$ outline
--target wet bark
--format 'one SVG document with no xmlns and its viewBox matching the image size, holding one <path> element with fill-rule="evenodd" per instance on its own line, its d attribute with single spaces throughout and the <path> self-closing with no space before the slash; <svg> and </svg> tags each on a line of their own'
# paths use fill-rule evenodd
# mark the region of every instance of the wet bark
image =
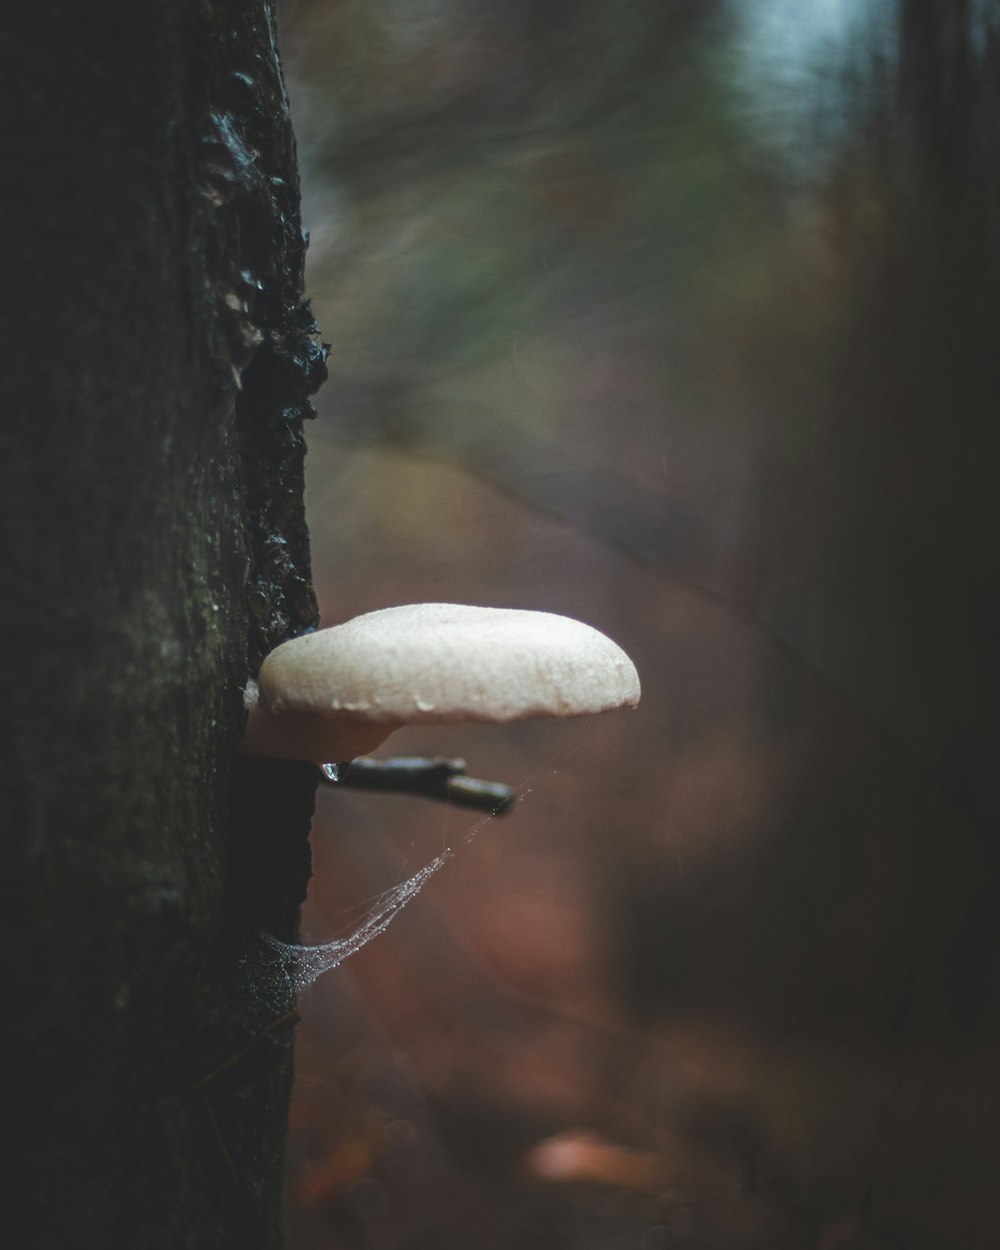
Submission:
<svg viewBox="0 0 1000 1250">
<path fill-rule="evenodd" d="M 303 422 L 325 366 L 303 290 L 296 161 L 269 0 L 100 0 L 10 0 L 0 24 L 2 311 L 0 482 L 4 576 L 0 713 L 0 948 L 4 1082 L 1 1226 L 18 1230 L 19 1246 L 268 1247 L 279 1244 L 281 1163 L 289 1091 L 294 1007 L 289 986 L 267 964 L 258 931 L 291 936 L 309 872 L 306 840 L 315 784 L 311 766 L 233 762 L 243 723 L 242 688 L 270 647 L 316 622 L 302 503 Z"/>
</svg>

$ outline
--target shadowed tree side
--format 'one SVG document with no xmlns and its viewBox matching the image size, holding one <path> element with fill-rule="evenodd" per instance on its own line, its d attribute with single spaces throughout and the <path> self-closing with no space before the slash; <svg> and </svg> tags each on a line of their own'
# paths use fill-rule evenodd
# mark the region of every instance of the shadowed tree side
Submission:
<svg viewBox="0 0 1000 1250">
<path fill-rule="evenodd" d="M 280 1241 L 280 1181 L 291 1064 L 291 988 L 270 973 L 255 935 L 262 927 L 290 938 L 309 873 L 306 839 L 315 785 L 311 766 L 232 762 L 243 724 L 242 687 L 270 648 L 316 623 L 302 503 L 303 420 L 326 368 L 302 287 L 303 256 L 295 155 L 269 0 L 104 0 L 98 5 L 12 0 L 0 30 L 0 92 L 3 96 L 3 417 L 0 429 L 0 501 L 5 575 L 0 783 L 5 1082 L 2 1221 L 26 1246 L 271 1247 Z"/>
</svg>

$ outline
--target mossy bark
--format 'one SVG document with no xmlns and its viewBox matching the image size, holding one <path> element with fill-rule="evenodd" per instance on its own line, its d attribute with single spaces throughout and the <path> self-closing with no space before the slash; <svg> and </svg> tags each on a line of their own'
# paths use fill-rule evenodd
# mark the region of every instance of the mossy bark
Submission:
<svg viewBox="0 0 1000 1250">
<path fill-rule="evenodd" d="M 269 0 L 8 0 L 0 26 L 3 284 L 0 468 L 3 562 L 0 824 L 3 1106 L 2 1227 L 16 1232 L 18 1247 L 272 1247 L 280 1242 L 280 1189 L 293 1027 L 291 988 L 266 965 L 259 930 L 291 936 L 308 876 L 307 836 L 315 783 L 311 766 L 233 762 L 243 723 L 242 688 L 270 647 L 316 623 L 302 503 L 303 422 L 325 362 L 302 290 L 303 255 L 295 155 Z"/>
</svg>

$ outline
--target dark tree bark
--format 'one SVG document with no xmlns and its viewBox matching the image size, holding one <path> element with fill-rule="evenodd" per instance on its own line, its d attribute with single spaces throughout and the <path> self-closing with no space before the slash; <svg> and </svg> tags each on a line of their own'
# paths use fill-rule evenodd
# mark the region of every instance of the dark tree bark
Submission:
<svg viewBox="0 0 1000 1250">
<path fill-rule="evenodd" d="M 1 1226 L 23 1247 L 268 1247 L 280 1242 L 280 1172 L 290 1078 L 292 991 L 265 961 L 258 932 L 291 936 L 308 875 L 307 833 L 315 783 L 311 766 L 233 763 L 243 724 L 242 688 L 268 649 L 316 622 L 302 504 L 302 424 L 325 363 L 302 292 L 303 252 L 294 146 L 278 58 L 271 0 L 7 0 L 0 23 L 3 400 L 0 434 L 0 505 L 5 573 L 0 781 L 4 1086 Z"/>
</svg>

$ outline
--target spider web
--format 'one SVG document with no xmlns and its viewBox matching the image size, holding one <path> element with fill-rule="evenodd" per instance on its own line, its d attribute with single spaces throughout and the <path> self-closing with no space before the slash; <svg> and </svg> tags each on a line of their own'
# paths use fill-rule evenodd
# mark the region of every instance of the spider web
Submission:
<svg viewBox="0 0 1000 1250">
<path fill-rule="evenodd" d="M 296 992 L 301 993 L 314 983 L 322 974 L 338 966 L 386 930 L 395 918 L 422 890 L 429 880 L 465 846 L 495 819 L 495 815 L 487 815 L 468 828 L 455 844 L 448 847 L 414 874 L 378 896 L 364 921 L 348 935 L 319 945 L 300 945 L 282 942 L 266 931 L 260 935 L 262 941 L 278 959 Z M 527 785 L 518 788 L 517 795 L 519 801 L 530 789 Z"/>
</svg>

